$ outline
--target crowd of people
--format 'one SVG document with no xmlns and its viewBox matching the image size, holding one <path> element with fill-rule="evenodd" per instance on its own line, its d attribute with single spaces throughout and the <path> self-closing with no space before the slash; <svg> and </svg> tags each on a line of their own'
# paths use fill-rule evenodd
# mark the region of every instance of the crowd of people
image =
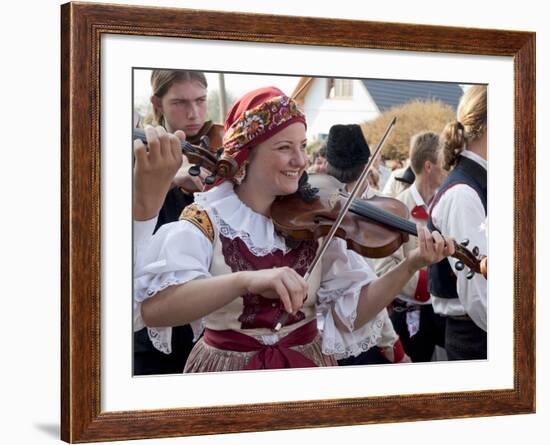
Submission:
<svg viewBox="0 0 550 445">
<path fill-rule="evenodd" d="M 362 200 L 378 195 L 393 196 L 409 209 L 417 234 L 385 258 L 368 258 L 349 248 L 344 239 L 333 237 L 316 267 L 310 269 L 324 238 L 297 241 L 283 237 L 272 219 L 271 207 L 278 198 L 296 193 L 307 176 L 329 175 L 346 191 L 351 191 L 372 154 L 359 125 L 333 125 L 325 145 L 310 157 L 307 152 L 307 119 L 294 100 L 273 86 L 249 91 L 232 105 L 222 126 L 207 120 L 207 83 L 204 74 L 194 71 L 153 70 L 151 80 L 153 114 L 142 120 L 147 141 L 134 140 L 134 375 L 335 366 L 382 363 L 426 362 L 436 359 L 462 360 L 486 358 L 486 279 L 479 274 L 470 279 L 457 269 L 454 240 L 469 239 L 484 256 L 488 252 L 485 232 L 478 230 L 486 220 L 487 119 L 485 86 L 472 86 L 460 100 L 456 121 L 450 122 L 440 135 L 423 131 L 412 137 L 407 165 L 395 165 L 393 171 L 382 161 L 376 165 L 360 193 Z M 230 179 L 220 178 L 206 186 L 202 180 L 209 172 L 191 175 L 181 149 L 182 140 L 201 145 L 234 161 L 238 172 Z"/>
</svg>

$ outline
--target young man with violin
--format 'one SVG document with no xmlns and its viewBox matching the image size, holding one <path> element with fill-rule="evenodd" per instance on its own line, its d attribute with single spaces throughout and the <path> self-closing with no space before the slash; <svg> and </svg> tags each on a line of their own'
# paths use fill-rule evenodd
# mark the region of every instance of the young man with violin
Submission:
<svg viewBox="0 0 550 445">
<path fill-rule="evenodd" d="M 428 288 L 428 277 L 426 268 L 414 273 L 412 278 L 408 281 L 392 304 L 391 319 L 395 328 L 401 339 L 405 350 L 414 362 L 424 362 L 431 361 L 436 345 L 443 347 L 445 336 L 445 322 L 442 317 L 434 313 Z M 431 132 L 421 132 L 411 138 L 410 155 L 410 166 L 415 174 L 415 179 L 411 186 L 397 195 L 396 198 L 404 203 L 410 211 L 410 218 L 416 223 L 426 225 L 428 217 L 428 207 L 433 197 L 445 176 L 443 169 L 438 165 L 437 160 L 439 141 L 439 136 Z M 390 270 L 402 261 L 410 250 L 416 248 L 418 239 L 410 237 L 409 241 L 403 245 L 390 256 L 375 261 L 376 272 L 380 275 Z"/>
<path fill-rule="evenodd" d="M 327 159 L 327 173 L 342 182 L 348 192 L 352 190 L 370 157 L 370 150 L 359 125 L 353 124 L 349 125 L 333 125 L 330 129 L 326 147 Z M 376 318 L 383 326 L 376 344 L 377 348 L 371 348 L 357 356 L 344 359 L 338 361 L 339 365 L 362 365 L 367 364 L 402 363 L 411 361 L 403 347 L 399 336 L 396 332 L 389 317 L 387 309 L 383 309 Z M 368 189 L 368 184 L 365 184 L 365 188 L 362 192 L 363 197 L 371 196 L 373 192 Z M 371 259 L 366 259 L 372 266 Z"/>
<path fill-rule="evenodd" d="M 153 70 L 151 76 L 152 95 L 150 100 L 154 111 L 144 119 L 147 134 L 153 128 L 149 125 L 164 127 L 166 135 L 174 134 L 194 145 L 200 145 L 204 137 L 208 137 L 208 147 L 212 152 L 222 146 L 223 126 L 207 120 L 207 81 L 203 72 L 179 70 Z M 207 173 L 202 169 L 198 176 L 189 175 L 189 164 L 183 155 L 178 143 L 173 143 L 173 156 L 168 158 L 172 166 L 165 165 L 167 157 L 158 156 L 158 163 L 148 162 L 148 175 L 171 175 L 172 180 L 170 190 L 139 190 L 139 186 L 134 188 L 134 216 L 139 215 L 138 219 L 147 219 L 156 215 L 140 215 L 141 207 L 161 208 L 155 229 L 155 233 L 162 225 L 178 220 L 184 208 L 193 202 L 193 192 L 204 190 L 202 181 Z M 143 375 L 181 373 L 193 344 L 193 334 L 189 325 L 175 327 L 172 331 L 171 354 L 164 354 L 152 345 L 157 339 L 151 338 L 146 328 L 134 333 L 134 375 Z M 141 206 L 141 199 L 159 199 L 159 204 Z M 155 187 L 167 181 L 146 181 Z M 142 141 L 134 143 L 139 147 Z"/>
<path fill-rule="evenodd" d="M 186 141 L 194 145 L 200 145 L 205 136 L 208 143 L 208 148 L 214 152 L 222 146 L 223 130 L 223 125 L 217 124 L 207 119 L 207 81 L 203 72 L 178 70 L 153 70 L 151 76 L 151 84 L 153 93 L 150 99 L 153 107 L 153 112 L 144 119 L 144 123 L 165 128 L 169 134 L 179 130 L 184 131 Z M 202 191 L 204 187 L 202 181 L 207 173 L 202 168 L 199 176 L 193 176 L 189 174 L 189 164 L 184 156 L 182 165 L 176 174 L 172 182 L 172 187 L 166 196 L 166 200 L 158 219 L 156 230 L 162 225 L 168 222 L 177 221 L 184 207 L 193 202 L 193 192 Z"/>
</svg>

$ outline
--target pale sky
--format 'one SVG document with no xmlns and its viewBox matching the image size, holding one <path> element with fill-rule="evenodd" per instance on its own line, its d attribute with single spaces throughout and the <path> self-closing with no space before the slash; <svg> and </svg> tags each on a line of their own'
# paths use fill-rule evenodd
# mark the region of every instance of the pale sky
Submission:
<svg viewBox="0 0 550 445">
<path fill-rule="evenodd" d="M 274 86 L 279 88 L 286 94 L 290 96 L 301 77 L 285 76 L 259 75 L 237 74 L 229 74 L 225 73 L 225 83 L 226 91 L 234 97 L 237 98 L 247 92 L 260 87 L 269 86 Z M 137 69 L 134 72 L 135 91 L 134 94 L 135 102 L 140 103 L 142 99 L 147 99 L 151 96 L 150 79 L 151 70 Z M 219 78 L 218 73 L 210 73 L 204 72 L 207 78 L 209 91 L 214 91 L 219 89 Z"/>
</svg>

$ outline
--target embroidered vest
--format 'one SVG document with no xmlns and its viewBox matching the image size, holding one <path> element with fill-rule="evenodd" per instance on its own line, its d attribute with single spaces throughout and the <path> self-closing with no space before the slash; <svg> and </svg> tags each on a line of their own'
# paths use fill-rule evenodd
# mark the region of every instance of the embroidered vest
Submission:
<svg viewBox="0 0 550 445">
<path fill-rule="evenodd" d="M 454 168 L 449 174 L 437 192 L 430 206 L 427 228 L 431 231 L 439 229 L 434 226 L 431 216 L 433 209 L 447 190 L 456 185 L 461 184 L 465 184 L 472 188 L 478 195 L 483 205 L 486 215 L 487 213 L 487 172 L 484 168 L 474 161 L 462 155 Z M 446 257 L 440 262 L 428 267 L 428 288 L 430 293 L 436 297 L 445 298 L 458 298 L 456 287 L 456 276 L 451 267 L 449 262 Z"/>
<path fill-rule="evenodd" d="M 303 276 L 314 258 L 318 247 L 318 241 L 303 241 L 296 247 L 285 253 L 279 250 L 259 257 L 249 250 L 245 242 L 238 237 L 227 237 L 226 229 L 216 230 L 215 225 L 206 211 L 202 210 L 194 203 L 185 208 L 181 215 L 179 220 L 185 220 L 197 227 L 209 240 L 213 246 L 213 263 L 210 271 L 213 276 L 233 272 L 259 270 L 286 266 L 295 270 Z M 218 330 L 223 329 L 254 330 L 272 328 L 276 323 L 284 309 L 280 300 L 270 299 L 254 294 L 244 294 L 241 299 L 237 299 L 206 317 L 206 326 Z M 304 307 L 295 315 L 290 315 L 284 326 L 293 329 L 311 319 L 313 307 Z M 312 292 L 308 294 L 308 300 L 315 297 L 318 284 L 317 280 L 309 279 L 313 286 Z"/>
<path fill-rule="evenodd" d="M 314 258 L 318 246 L 316 241 L 304 241 L 296 248 L 285 254 L 279 250 L 260 257 L 254 255 L 240 238 L 229 239 L 220 234 L 219 238 L 221 242 L 223 256 L 227 265 L 231 268 L 232 272 L 260 270 L 288 266 L 303 276 Z M 243 309 L 238 319 L 241 324 L 241 329 L 272 328 L 278 321 L 284 308 L 280 300 L 269 299 L 257 294 L 247 294 L 242 296 L 243 300 Z M 296 315 L 290 315 L 285 325 L 289 325 L 305 320 L 305 314 L 299 310 Z"/>
</svg>

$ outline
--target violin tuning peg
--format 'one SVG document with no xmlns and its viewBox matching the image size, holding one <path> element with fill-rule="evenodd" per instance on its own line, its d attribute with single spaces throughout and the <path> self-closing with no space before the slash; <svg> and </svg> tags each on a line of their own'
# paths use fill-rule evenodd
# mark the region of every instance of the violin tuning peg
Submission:
<svg viewBox="0 0 550 445">
<path fill-rule="evenodd" d="M 479 253 L 479 249 L 477 246 L 473 248 L 472 252 L 475 257 L 478 257 Z"/>
<path fill-rule="evenodd" d="M 469 243 L 469 239 L 465 239 L 461 241 L 460 244 L 465 247 L 467 247 Z"/>
<path fill-rule="evenodd" d="M 221 148 L 219 148 L 216 153 L 216 157 L 217 159 L 221 158 L 222 154 L 223 156 L 224 151 L 223 147 Z"/>
<path fill-rule="evenodd" d="M 215 181 L 215 176 L 211 175 L 210 175 L 204 179 L 204 183 L 208 185 L 212 185 Z"/>
<path fill-rule="evenodd" d="M 457 261 L 455 264 L 455 268 L 457 271 L 461 271 L 463 270 L 465 266 L 463 262 L 461 261 Z"/>
<path fill-rule="evenodd" d="M 190 167 L 188 171 L 189 175 L 194 176 L 199 176 L 200 174 L 200 167 L 196 165 L 194 165 Z"/>
<path fill-rule="evenodd" d="M 200 145 L 203 149 L 204 148 L 208 149 L 209 145 L 209 141 L 208 136 L 205 135 L 200 138 Z"/>
<path fill-rule="evenodd" d="M 468 280 L 473 278 L 474 274 L 475 276 L 475 271 L 472 269 L 470 269 L 470 270 L 466 276 L 466 277 Z"/>
</svg>

